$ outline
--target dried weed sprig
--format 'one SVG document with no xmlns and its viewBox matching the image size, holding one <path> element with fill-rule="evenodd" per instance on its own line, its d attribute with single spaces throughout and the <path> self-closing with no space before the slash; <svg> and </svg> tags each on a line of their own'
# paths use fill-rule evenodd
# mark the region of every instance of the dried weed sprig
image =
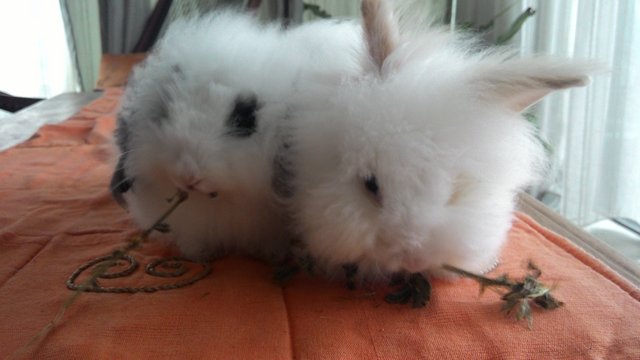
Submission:
<svg viewBox="0 0 640 360">
<path fill-rule="evenodd" d="M 307 274 L 314 275 L 315 261 L 309 255 L 301 256 L 294 256 L 293 254 L 289 254 L 284 260 L 274 265 L 273 280 L 279 285 L 283 286 L 290 281 L 299 273 L 304 270 Z"/>
<path fill-rule="evenodd" d="M 110 254 L 109 259 L 101 263 L 93 269 L 89 278 L 84 281 L 62 305 L 53 319 L 42 328 L 36 335 L 32 337 L 28 343 L 14 352 L 10 358 L 17 358 L 27 353 L 30 349 L 48 336 L 51 332 L 61 321 L 67 310 L 87 288 L 96 286 L 98 278 L 105 274 L 111 267 L 115 266 L 131 251 L 141 246 L 147 239 L 153 231 L 165 232 L 169 230 L 168 225 L 164 222 L 169 215 L 183 202 L 189 197 L 186 191 L 179 190 L 176 194 L 167 200 L 172 205 L 155 221 L 153 225 L 146 229 L 139 235 L 127 241 L 125 245 L 115 250 Z"/>
<path fill-rule="evenodd" d="M 531 329 L 533 325 L 533 317 L 531 309 L 531 302 L 540 307 L 546 310 L 551 310 L 562 306 L 564 304 L 551 295 L 552 288 L 546 286 L 538 280 L 542 273 L 540 269 L 529 260 L 528 267 L 529 273 L 519 281 L 511 280 L 506 273 L 497 278 L 493 279 L 466 271 L 449 265 L 444 265 L 443 268 L 447 270 L 468 278 L 478 281 L 481 287 L 481 295 L 486 288 L 505 288 L 509 290 L 502 293 L 501 299 L 505 302 L 502 306 L 501 310 L 509 315 L 514 309 L 517 309 L 515 316 L 517 320 L 526 319 L 529 328 Z"/>
<path fill-rule="evenodd" d="M 391 286 L 400 285 L 399 289 L 386 295 L 384 299 L 387 303 L 394 304 L 405 304 L 411 301 L 412 308 L 420 308 L 424 307 L 429 303 L 431 296 L 431 282 L 420 273 L 414 273 L 409 275 L 408 279 L 402 278 L 397 278 L 392 280 Z"/>
<path fill-rule="evenodd" d="M 347 288 L 350 290 L 355 290 L 356 288 L 356 276 L 358 272 L 358 265 L 354 263 L 351 263 L 347 264 L 341 265 L 345 273 L 346 283 Z"/>
</svg>

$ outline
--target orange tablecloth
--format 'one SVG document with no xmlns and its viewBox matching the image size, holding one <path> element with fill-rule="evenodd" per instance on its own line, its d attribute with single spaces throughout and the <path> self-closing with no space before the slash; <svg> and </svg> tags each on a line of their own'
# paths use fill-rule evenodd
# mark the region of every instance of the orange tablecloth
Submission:
<svg viewBox="0 0 640 360">
<path fill-rule="evenodd" d="M 349 291 L 342 285 L 300 275 L 283 289 L 271 281 L 271 268 L 257 261 L 236 256 L 212 262 L 213 272 L 203 280 L 183 289 L 144 294 L 82 294 L 50 335 L 24 355 L 40 359 L 136 358 L 355 359 L 473 358 L 477 359 L 558 358 L 640 358 L 640 291 L 572 244 L 520 214 L 516 218 L 497 273 L 521 274 L 529 257 L 543 269 L 545 282 L 558 284 L 556 294 L 567 306 L 551 312 L 534 311 L 534 330 L 499 313 L 501 302 L 491 290 L 479 298 L 477 285 L 467 279 L 452 283 L 434 282 L 432 302 L 422 310 L 383 302 L 384 289 Z M 0 359 L 12 354 L 50 321 L 71 293 L 65 286 L 65 279 L 82 263 L 113 250 L 136 231 L 127 213 L 112 200 L 107 188 L 113 164 L 111 138 L 120 90 L 112 89 L 64 123 L 44 127 L 29 141 L 0 154 Z M 134 253 L 143 264 L 171 251 L 159 243 L 150 243 Z M 122 283 L 138 286 L 153 282 L 140 270 Z"/>
</svg>

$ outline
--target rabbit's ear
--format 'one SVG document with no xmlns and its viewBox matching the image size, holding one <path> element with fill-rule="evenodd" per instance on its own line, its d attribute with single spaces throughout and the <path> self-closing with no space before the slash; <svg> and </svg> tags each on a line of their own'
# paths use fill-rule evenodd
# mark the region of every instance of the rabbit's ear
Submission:
<svg viewBox="0 0 640 360">
<path fill-rule="evenodd" d="M 379 71 L 381 71 L 386 58 L 390 55 L 397 46 L 399 35 L 397 24 L 394 19 L 392 9 L 387 0 L 363 0 L 361 6 L 364 34 L 369 54 L 374 63 Z"/>
<path fill-rule="evenodd" d="M 477 85 L 482 97 L 486 97 L 489 101 L 501 103 L 515 111 L 520 112 L 534 104 L 553 91 L 567 88 L 584 86 L 589 83 L 589 74 L 601 71 L 602 67 L 596 64 L 584 62 L 561 61 L 541 58 L 533 58 L 529 59 L 513 59 L 494 63 L 488 66 L 481 66 L 475 70 L 473 83 Z"/>
</svg>

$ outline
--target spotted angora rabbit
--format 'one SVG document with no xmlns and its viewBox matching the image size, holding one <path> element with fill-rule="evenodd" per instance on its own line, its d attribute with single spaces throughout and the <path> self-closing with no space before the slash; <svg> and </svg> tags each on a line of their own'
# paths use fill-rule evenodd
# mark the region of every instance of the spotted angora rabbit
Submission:
<svg viewBox="0 0 640 360">
<path fill-rule="evenodd" d="M 369 61 L 362 75 L 344 82 L 336 88 L 315 84 L 298 96 L 289 147 L 285 153 L 290 169 L 290 196 L 284 199 L 294 220 L 294 228 L 300 239 L 302 250 L 314 260 L 315 269 L 329 276 L 342 276 L 344 270 L 357 266 L 359 279 L 383 279 L 395 273 L 447 276 L 440 266 L 447 264 L 475 272 L 486 272 L 496 262 L 512 221 L 516 193 L 537 178 L 544 167 L 544 151 L 535 137 L 533 128 L 519 113 L 553 90 L 585 85 L 592 67 L 586 63 L 537 58 L 517 58 L 498 50 L 481 50 L 470 41 L 447 32 L 432 30 L 399 31 L 387 2 L 376 0 L 363 0 L 363 42 L 368 50 L 363 54 Z"/>
<path fill-rule="evenodd" d="M 322 22 L 285 31 L 276 26 L 262 26 L 249 16 L 230 11 L 224 11 L 209 16 L 176 21 L 142 65 L 135 69 L 124 95 L 116 132 L 116 141 L 121 153 L 112 178 L 111 186 L 114 197 L 128 209 L 141 227 L 150 227 L 168 207 L 167 199 L 179 188 L 189 192 L 189 198 L 166 221 L 170 231 L 169 235 L 186 257 L 198 260 L 233 251 L 275 260 L 286 252 L 288 244 L 283 225 L 283 212 L 271 193 L 272 165 L 279 142 L 279 123 L 288 117 L 287 101 L 305 79 L 320 79 L 327 83 L 335 82 L 338 73 L 356 74 L 361 67 L 353 47 L 360 46 L 355 24 Z"/>
</svg>

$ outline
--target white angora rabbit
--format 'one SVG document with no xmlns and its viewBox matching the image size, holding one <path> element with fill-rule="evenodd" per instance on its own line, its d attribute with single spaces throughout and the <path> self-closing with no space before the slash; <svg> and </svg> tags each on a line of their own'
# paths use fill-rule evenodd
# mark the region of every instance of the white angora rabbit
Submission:
<svg viewBox="0 0 640 360">
<path fill-rule="evenodd" d="M 364 0 L 363 5 L 363 56 L 369 60 L 361 75 L 344 81 L 337 88 L 312 83 L 296 100 L 297 108 L 289 137 L 289 147 L 282 155 L 288 165 L 290 195 L 285 199 L 304 252 L 314 260 L 315 269 L 329 276 L 342 275 L 344 269 L 361 279 L 384 279 L 395 273 L 444 276 L 442 265 L 447 264 L 475 272 L 486 272 L 496 262 L 512 221 L 516 193 L 536 179 L 544 165 L 544 151 L 534 134 L 534 129 L 521 115 L 522 111 L 552 91 L 586 84 L 593 67 L 586 63 L 537 58 L 517 58 L 503 51 L 481 50 L 470 41 L 449 33 L 431 29 L 399 31 L 386 1 Z"/>
<path fill-rule="evenodd" d="M 143 64 L 135 69 L 124 95 L 116 132 L 116 141 L 121 153 L 113 175 L 111 186 L 114 198 L 129 209 L 141 228 L 150 227 L 168 207 L 166 200 L 179 188 L 189 192 L 188 200 L 168 218 L 169 235 L 186 257 L 199 260 L 230 252 L 238 252 L 276 260 L 286 252 L 288 243 L 283 224 L 283 211 L 271 193 L 272 165 L 280 142 L 278 134 L 281 121 L 288 116 L 287 100 L 296 92 L 301 80 L 317 78 L 329 83 L 339 78 L 338 73 L 356 74 L 362 66 L 353 50 L 360 42 L 356 24 L 323 22 L 284 31 L 277 26 L 263 26 L 247 15 L 227 11 L 199 18 L 176 21 Z"/>
</svg>

